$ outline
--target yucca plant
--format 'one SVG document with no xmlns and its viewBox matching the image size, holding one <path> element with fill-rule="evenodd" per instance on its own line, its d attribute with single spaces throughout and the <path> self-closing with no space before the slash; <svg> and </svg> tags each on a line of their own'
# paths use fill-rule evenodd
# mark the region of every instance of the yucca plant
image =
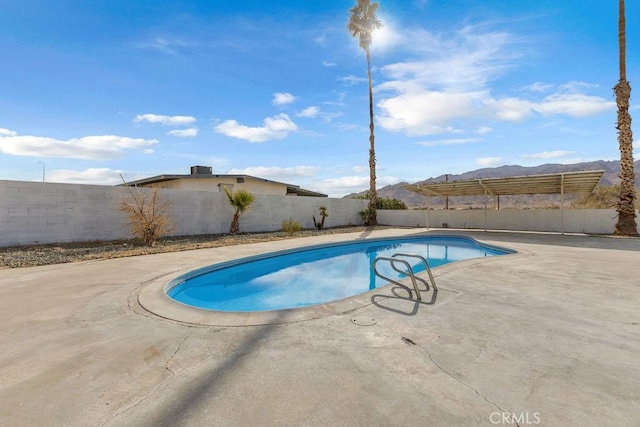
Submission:
<svg viewBox="0 0 640 427">
<path fill-rule="evenodd" d="M 239 189 L 232 193 L 225 186 L 223 188 L 228 198 L 229 202 L 234 209 L 234 213 L 230 228 L 230 234 L 237 234 L 240 230 L 239 221 L 242 214 L 248 211 L 250 206 L 255 200 L 255 195 L 244 189 Z"/>
<path fill-rule="evenodd" d="M 327 209 L 324 205 L 319 208 L 321 220 L 319 221 L 316 220 L 315 216 L 313 216 L 313 219 L 314 225 L 316 229 L 321 230 L 323 229 L 325 224 L 325 219 L 330 215 L 327 213 Z"/>
</svg>

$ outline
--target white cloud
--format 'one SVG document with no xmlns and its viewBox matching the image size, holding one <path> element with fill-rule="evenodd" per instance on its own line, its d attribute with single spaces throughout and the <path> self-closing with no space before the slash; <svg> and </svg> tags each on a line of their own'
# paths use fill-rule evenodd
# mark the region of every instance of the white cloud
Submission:
<svg viewBox="0 0 640 427">
<path fill-rule="evenodd" d="M 152 123 L 156 123 L 168 126 L 179 126 L 188 125 L 196 122 L 196 118 L 189 116 L 171 116 L 152 114 L 142 114 L 135 117 L 133 121 L 137 123 L 144 122 Z"/>
<path fill-rule="evenodd" d="M 151 139 L 151 140 L 110 135 L 92 136 L 62 140 L 47 137 L 29 136 L 23 136 L 15 134 L 11 136 L 4 136 L 0 134 L 0 152 L 13 155 L 22 156 L 68 158 L 83 159 L 113 159 L 122 157 L 122 151 L 130 149 L 142 149 L 157 144 L 159 140 Z"/>
<path fill-rule="evenodd" d="M 241 139 L 256 143 L 263 142 L 275 139 L 283 139 L 291 132 L 297 131 L 298 127 L 287 114 L 282 113 L 275 116 L 264 119 L 264 126 L 260 127 L 251 127 L 240 124 L 235 120 L 227 120 L 214 127 L 215 131 L 230 137 Z"/>
<path fill-rule="evenodd" d="M 363 77 L 352 75 L 348 75 L 350 76 L 343 77 L 339 77 L 337 80 L 345 83 L 349 85 L 354 85 L 368 82 L 368 78 L 367 77 Z"/>
<path fill-rule="evenodd" d="M 574 154 L 576 152 L 572 151 L 557 150 L 555 151 L 546 151 L 538 153 L 526 154 L 521 157 L 529 159 L 549 159 L 563 157 Z"/>
<path fill-rule="evenodd" d="M 590 96 L 578 93 L 566 94 L 559 93 L 548 96 L 541 102 L 532 106 L 536 111 L 544 115 L 551 115 L 562 114 L 574 117 L 583 117 L 597 114 L 617 108 L 614 101 L 608 101 L 603 98 L 595 96 Z"/>
<path fill-rule="evenodd" d="M 168 132 L 168 134 L 173 136 L 180 137 L 194 137 L 198 135 L 198 129 L 196 128 L 190 128 L 188 129 L 176 130 L 172 130 Z"/>
<path fill-rule="evenodd" d="M 409 46 L 413 47 L 418 55 L 423 56 L 425 59 L 408 62 L 401 62 L 388 65 L 382 68 L 383 73 L 394 79 L 415 81 L 426 87 L 441 90 L 454 90 L 460 92 L 475 91 L 486 86 L 488 82 L 495 79 L 512 67 L 511 62 L 515 56 L 513 46 L 516 42 L 517 38 L 511 34 L 496 32 L 479 33 L 475 27 L 465 27 L 447 39 L 422 30 L 408 30 L 404 37 L 413 41 Z"/>
<path fill-rule="evenodd" d="M 395 82 L 382 85 L 383 89 L 393 88 L 398 94 L 394 97 L 381 100 L 377 104 L 380 110 L 378 121 L 383 128 L 390 131 L 403 131 L 409 135 L 428 135 L 456 131 L 450 122 L 457 118 L 467 117 L 474 114 L 476 101 L 481 97 L 483 93 L 458 93 L 433 91 L 427 90 L 414 83 L 405 83 Z"/>
<path fill-rule="evenodd" d="M 559 86 L 560 91 L 568 93 L 582 93 L 585 89 L 598 88 L 598 85 L 580 81 L 570 81 L 570 82 L 563 84 Z"/>
<path fill-rule="evenodd" d="M 443 145 L 454 145 L 467 144 L 477 142 L 481 140 L 478 138 L 462 138 L 458 139 L 444 139 L 428 141 L 419 142 L 416 144 L 429 147 Z"/>
<path fill-rule="evenodd" d="M 284 105 L 293 103 L 296 99 L 296 97 L 289 93 L 274 93 L 273 96 L 272 104 L 275 105 Z"/>
<path fill-rule="evenodd" d="M 516 38 L 506 33 L 494 32 L 480 33 L 475 27 L 465 27 L 447 39 L 424 30 L 408 30 L 402 37 L 413 42 L 407 45 L 412 47 L 417 60 L 390 64 L 382 68 L 382 73 L 392 79 L 374 88 L 379 95 L 378 106 L 382 112 L 378 115 L 380 125 L 387 130 L 404 132 L 409 135 L 425 135 L 456 132 L 460 130 L 454 125 L 455 120 L 487 116 L 487 111 L 482 108 L 485 100 L 491 99 L 488 84 L 512 67 L 511 62 L 515 56 L 513 46 Z"/>
<path fill-rule="evenodd" d="M 484 158 L 479 158 L 475 161 L 479 166 L 486 167 L 492 167 L 500 165 L 503 161 L 503 157 L 482 157 Z"/>
<path fill-rule="evenodd" d="M 567 115 L 573 117 L 585 117 L 601 113 L 610 110 L 615 109 L 615 102 L 605 100 L 604 98 L 575 93 L 556 93 L 545 97 L 540 103 L 519 98 L 507 97 L 499 99 L 488 98 L 483 100 L 484 105 L 491 110 L 497 120 L 516 122 L 520 121 L 530 116 L 535 112 L 545 116 L 560 115 Z"/>
<path fill-rule="evenodd" d="M 493 132 L 493 128 L 492 128 L 488 126 L 482 126 L 473 132 L 479 135 L 484 135 Z"/>
<path fill-rule="evenodd" d="M 322 64 L 325 67 L 333 67 L 337 65 L 336 63 L 327 61 L 323 61 Z"/>
<path fill-rule="evenodd" d="M 555 85 L 551 84 L 548 84 L 540 82 L 536 82 L 523 88 L 525 90 L 533 92 L 545 92 L 551 89 Z"/>
<path fill-rule="evenodd" d="M 374 88 L 380 112 L 377 116 L 379 124 L 386 130 L 400 132 L 413 136 L 460 132 L 461 123 L 468 123 L 470 119 L 494 120 L 514 122 L 521 121 L 537 113 L 545 116 L 566 115 L 573 117 L 584 117 L 605 112 L 615 107 L 615 103 L 600 97 L 588 95 L 584 92 L 596 86 L 588 83 L 572 81 L 556 87 L 556 91 L 541 99 L 533 99 L 529 97 L 491 96 L 491 83 L 516 66 L 515 60 L 524 54 L 526 47 L 517 36 L 503 32 L 481 32 L 480 27 L 469 26 L 448 37 L 434 34 L 424 30 L 407 30 L 398 37 L 413 41 L 405 46 L 412 51 L 415 60 L 395 63 L 384 66 L 381 71 L 388 80 Z M 554 85 L 536 82 L 525 88 L 530 96 L 553 89 Z M 491 130 L 486 126 L 475 132 L 482 134 Z"/>
<path fill-rule="evenodd" d="M 107 168 L 91 168 L 83 171 L 79 171 L 67 169 L 62 169 L 52 170 L 47 172 L 47 181 L 52 182 L 66 183 L 83 184 L 110 185 L 115 185 L 123 182 L 119 174 L 123 173 L 119 170 L 115 170 Z"/>
<path fill-rule="evenodd" d="M 289 183 L 292 180 L 303 178 L 313 177 L 320 171 L 320 167 L 300 165 L 302 166 L 288 167 L 265 167 L 261 166 L 257 167 L 250 167 L 242 169 L 232 169 L 227 172 L 230 174 L 242 174 L 279 181 L 284 181 Z"/>
<path fill-rule="evenodd" d="M 300 112 L 295 116 L 299 117 L 312 118 L 317 117 L 320 112 L 319 108 L 315 106 L 311 106 L 306 108 Z"/>
<path fill-rule="evenodd" d="M 498 120 L 514 122 L 520 121 L 531 115 L 533 113 L 534 105 L 532 102 L 517 98 L 507 97 L 498 100 L 490 98 L 483 100 L 484 105 L 491 111 Z"/>
<path fill-rule="evenodd" d="M 16 136 L 17 134 L 17 132 L 9 130 L 10 129 L 0 128 L 0 136 Z"/>
</svg>

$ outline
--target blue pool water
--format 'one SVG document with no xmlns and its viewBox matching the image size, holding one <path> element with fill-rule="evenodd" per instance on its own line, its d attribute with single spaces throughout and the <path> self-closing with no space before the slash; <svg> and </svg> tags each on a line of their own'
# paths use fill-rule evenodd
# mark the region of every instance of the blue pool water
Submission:
<svg viewBox="0 0 640 427">
<path fill-rule="evenodd" d="M 190 272 L 175 279 L 166 286 L 167 295 L 183 304 L 211 310 L 242 312 L 263 311 L 296 308 L 320 304 L 356 295 L 389 284 L 372 273 L 371 265 L 377 256 L 389 256 L 399 252 L 420 254 L 427 259 L 431 268 L 459 260 L 500 255 L 513 252 L 507 249 L 481 244 L 470 238 L 456 237 L 429 236 L 388 239 L 377 239 L 278 252 L 214 265 Z M 376 266 L 382 274 L 391 277 L 400 277 L 386 263 Z M 420 262 L 411 260 L 415 273 L 425 269 Z"/>
</svg>

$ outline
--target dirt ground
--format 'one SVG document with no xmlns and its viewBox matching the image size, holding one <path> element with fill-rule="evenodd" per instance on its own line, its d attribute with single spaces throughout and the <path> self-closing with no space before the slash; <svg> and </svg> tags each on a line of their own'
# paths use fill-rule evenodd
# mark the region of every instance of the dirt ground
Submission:
<svg viewBox="0 0 640 427">
<path fill-rule="evenodd" d="M 360 232 L 365 230 L 382 229 L 387 227 L 364 227 L 340 227 L 321 230 L 302 230 L 290 236 L 283 232 L 227 234 L 167 237 L 161 239 L 152 247 L 145 246 L 135 240 L 100 241 L 65 243 L 0 248 L 0 269 L 15 268 L 114 258 L 198 249 L 288 239 L 318 235 L 354 232 Z"/>
</svg>

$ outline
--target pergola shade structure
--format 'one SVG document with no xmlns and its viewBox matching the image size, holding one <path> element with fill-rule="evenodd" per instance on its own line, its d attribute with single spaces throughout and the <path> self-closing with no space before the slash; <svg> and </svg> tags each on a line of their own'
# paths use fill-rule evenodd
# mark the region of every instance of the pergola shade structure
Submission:
<svg viewBox="0 0 640 427">
<path fill-rule="evenodd" d="M 404 186 L 405 189 L 430 197 L 461 196 L 471 196 L 490 195 L 494 196 L 507 195 L 548 194 L 581 193 L 590 193 L 595 189 L 604 173 L 603 169 L 593 171 L 584 171 L 537 175 L 494 178 L 486 178 L 445 182 L 415 184 Z"/>
<path fill-rule="evenodd" d="M 487 209 L 486 200 L 489 195 L 498 198 L 502 195 L 561 194 L 560 211 L 560 230 L 564 235 L 564 193 L 591 193 L 595 188 L 604 174 L 604 170 L 595 170 L 593 171 L 584 171 L 522 176 L 495 178 L 485 178 L 435 183 L 427 183 L 407 185 L 403 188 L 428 197 L 479 196 L 485 195 L 485 231 L 487 227 Z M 427 212 L 427 225 L 428 223 L 428 210 Z"/>
</svg>

